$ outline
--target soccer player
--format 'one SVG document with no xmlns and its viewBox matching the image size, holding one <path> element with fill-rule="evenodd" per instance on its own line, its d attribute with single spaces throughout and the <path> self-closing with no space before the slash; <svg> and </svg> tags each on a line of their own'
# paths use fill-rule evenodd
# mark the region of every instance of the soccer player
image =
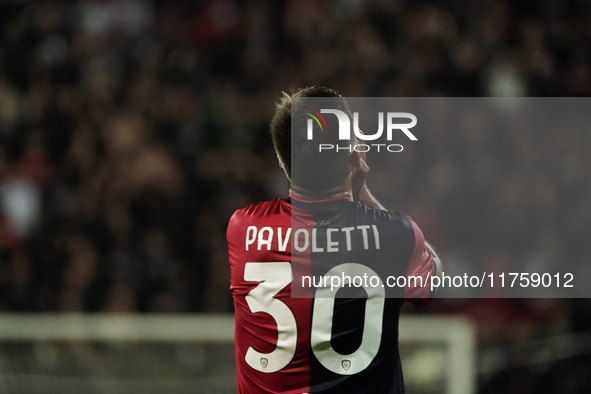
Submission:
<svg viewBox="0 0 591 394">
<path fill-rule="evenodd" d="M 305 129 L 308 108 L 296 103 L 296 98 L 328 98 L 334 106 L 352 117 L 345 99 L 332 89 L 314 86 L 302 89 L 290 95 L 285 93 L 277 105 L 270 129 L 279 164 L 283 168 L 290 183 L 290 197 L 258 203 L 236 211 L 229 222 L 227 236 L 231 269 L 231 287 L 235 308 L 235 337 L 238 392 L 242 394 L 272 393 L 293 394 L 364 393 L 371 394 L 404 393 L 404 386 L 398 348 L 398 324 L 400 309 L 404 301 L 423 306 L 430 301 L 430 286 L 407 285 L 402 288 L 385 284 L 388 276 L 420 277 L 425 280 L 441 273 L 441 262 L 417 225 L 404 213 L 387 211 L 370 192 L 365 181 L 369 170 L 363 154 L 351 149 L 342 149 L 329 153 L 310 148 Z M 330 284 L 324 286 L 325 297 L 319 297 L 316 279 L 332 274 L 343 278 L 363 273 L 376 274 L 380 279 L 371 283 L 343 284 L 338 293 L 326 296 Z M 337 128 L 329 123 L 318 138 L 334 142 Z M 309 297 L 295 297 L 291 292 L 297 286 L 306 293 L 304 282 L 309 284 Z M 355 136 L 344 143 L 355 144 Z"/>
</svg>

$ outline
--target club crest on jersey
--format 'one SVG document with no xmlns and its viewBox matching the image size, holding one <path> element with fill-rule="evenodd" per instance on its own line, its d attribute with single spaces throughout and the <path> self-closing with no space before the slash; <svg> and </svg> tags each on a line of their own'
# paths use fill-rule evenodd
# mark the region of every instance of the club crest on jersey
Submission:
<svg viewBox="0 0 591 394">
<path fill-rule="evenodd" d="M 342 360 L 341 364 L 343 369 L 346 371 L 348 371 L 351 365 L 351 361 L 349 360 Z"/>
<path fill-rule="evenodd" d="M 268 359 L 264 357 L 261 357 L 260 362 L 263 369 L 265 369 L 268 365 Z"/>
</svg>

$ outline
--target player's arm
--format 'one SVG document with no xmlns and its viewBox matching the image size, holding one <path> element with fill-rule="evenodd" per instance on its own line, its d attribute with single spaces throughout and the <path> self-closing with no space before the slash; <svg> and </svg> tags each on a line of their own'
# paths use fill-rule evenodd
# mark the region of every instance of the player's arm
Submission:
<svg viewBox="0 0 591 394">
<path fill-rule="evenodd" d="M 422 278 L 418 286 L 416 282 L 408 281 L 405 290 L 405 301 L 411 302 L 416 306 L 423 306 L 429 303 L 433 295 L 431 291 L 432 277 L 436 276 L 441 277 L 442 273 L 442 267 L 441 260 L 432 246 L 425 240 L 422 232 L 418 226 L 411 218 L 407 216 L 412 226 L 415 238 L 415 246 L 406 271 L 407 278 Z M 438 290 L 434 288 L 433 292 Z"/>
<path fill-rule="evenodd" d="M 438 276 L 441 280 L 442 272 L 442 263 L 440 258 L 433 247 L 429 242 L 425 241 L 424 243 L 426 249 L 433 259 L 434 271 L 433 276 Z M 437 291 L 439 287 L 439 284 L 437 285 L 434 291 Z M 441 283 L 441 281 L 438 282 Z"/>
<path fill-rule="evenodd" d="M 354 171 L 351 183 L 352 183 L 353 199 L 360 202 L 365 205 L 378 210 L 387 210 L 373 195 L 368 188 L 366 184 L 366 181 L 369 170 L 369 168 L 365 160 L 365 153 L 354 152 L 352 156 L 352 164 Z"/>
<path fill-rule="evenodd" d="M 378 210 L 387 210 L 373 195 L 369 190 L 365 184 L 359 192 L 356 199 L 354 195 L 354 200 L 359 201 L 367 206 L 372 207 Z"/>
</svg>

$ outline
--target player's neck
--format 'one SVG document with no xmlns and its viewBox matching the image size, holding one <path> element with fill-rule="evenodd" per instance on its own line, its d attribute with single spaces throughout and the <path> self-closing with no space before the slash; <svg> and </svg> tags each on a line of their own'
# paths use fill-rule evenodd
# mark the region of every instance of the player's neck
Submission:
<svg viewBox="0 0 591 394">
<path fill-rule="evenodd" d="M 346 182 L 346 183 L 335 187 L 331 189 L 319 192 L 310 191 L 299 187 L 296 185 L 292 184 L 290 190 L 290 196 L 298 199 L 305 200 L 323 200 L 327 199 L 348 198 L 353 200 L 353 194 L 350 182 Z"/>
</svg>

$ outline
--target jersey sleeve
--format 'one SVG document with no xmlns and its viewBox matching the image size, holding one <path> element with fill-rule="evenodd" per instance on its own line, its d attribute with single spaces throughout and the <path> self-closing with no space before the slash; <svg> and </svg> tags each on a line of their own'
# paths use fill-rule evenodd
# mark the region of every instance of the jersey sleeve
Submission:
<svg viewBox="0 0 591 394">
<path fill-rule="evenodd" d="M 415 238 L 415 245 L 406 271 L 407 283 L 405 290 L 405 302 L 410 302 L 417 307 L 425 306 L 431 301 L 430 296 L 430 290 L 431 278 L 434 274 L 434 264 L 433 257 L 428 251 L 425 245 L 425 241 L 423 233 L 416 223 L 408 216 L 412 226 Z"/>
<path fill-rule="evenodd" d="M 243 219 L 243 210 L 236 210 L 229 221 L 226 232 L 226 236 L 228 248 L 228 253 L 231 276 L 231 284 L 230 289 L 233 291 L 241 289 L 241 279 L 243 276 L 243 266 L 241 262 L 244 258 L 244 232 L 242 223 Z"/>
</svg>

